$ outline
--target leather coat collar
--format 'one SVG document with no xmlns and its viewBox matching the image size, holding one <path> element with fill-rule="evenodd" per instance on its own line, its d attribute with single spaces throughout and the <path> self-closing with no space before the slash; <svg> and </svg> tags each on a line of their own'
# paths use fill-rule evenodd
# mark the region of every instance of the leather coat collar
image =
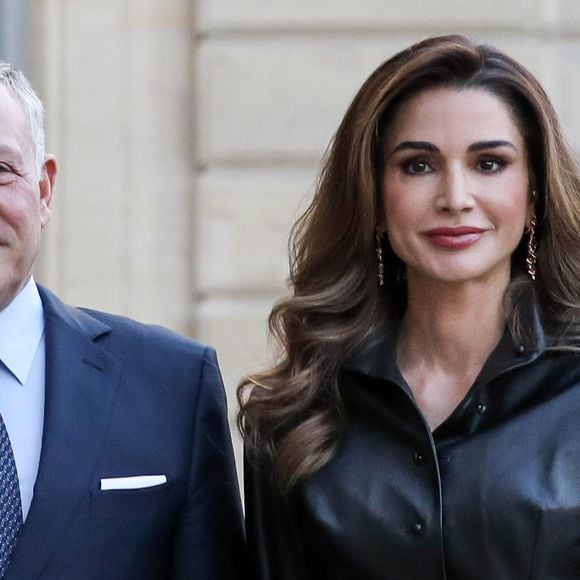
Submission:
<svg viewBox="0 0 580 580">
<path fill-rule="evenodd" d="M 547 339 L 542 320 L 540 308 L 534 291 L 527 293 L 520 305 L 522 324 L 525 330 L 526 342 L 516 342 L 507 327 L 500 341 L 489 357 L 476 380 L 476 384 L 487 381 L 498 375 L 533 361 L 539 357 L 547 348 Z M 343 365 L 343 369 L 367 376 L 375 379 L 391 381 L 400 385 L 406 385 L 396 362 L 396 342 L 398 331 L 398 323 L 388 319 L 384 324 L 372 331 L 352 352 Z"/>
</svg>

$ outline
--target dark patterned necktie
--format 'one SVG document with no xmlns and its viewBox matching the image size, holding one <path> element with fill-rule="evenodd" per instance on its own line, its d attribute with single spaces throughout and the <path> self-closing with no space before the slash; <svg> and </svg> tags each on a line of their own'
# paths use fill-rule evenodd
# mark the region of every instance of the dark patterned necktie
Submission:
<svg viewBox="0 0 580 580">
<path fill-rule="evenodd" d="M 23 522 L 20 492 L 17 472 L 13 452 L 8 433 L 1 415 L 0 416 L 0 578 L 3 578 L 10 562 L 10 558 Z"/>
</svg>

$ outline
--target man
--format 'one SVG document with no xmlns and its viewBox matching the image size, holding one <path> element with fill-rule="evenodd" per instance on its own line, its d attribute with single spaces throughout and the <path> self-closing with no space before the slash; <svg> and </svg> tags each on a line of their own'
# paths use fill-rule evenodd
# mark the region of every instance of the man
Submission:
<svg viewBox="0 0 580 580">
<path fill-rule="evenodd" d="M 60 580 L 171 579 L 222 580 L 240 578 L 243 538 L 241 510 L 226 416 L 224 393 L 214 351 L 162 329 L 144 325 L 112 315 L 69 307 L 33 281 L 32 272 L 42 229 L 48 222 L 57 167 L 54 156 L 45 155 L 42 106 L 24 76 L 0 61 L 0 360 L 0 542 L 0 576 L 8 580 Z"/>
</svg>

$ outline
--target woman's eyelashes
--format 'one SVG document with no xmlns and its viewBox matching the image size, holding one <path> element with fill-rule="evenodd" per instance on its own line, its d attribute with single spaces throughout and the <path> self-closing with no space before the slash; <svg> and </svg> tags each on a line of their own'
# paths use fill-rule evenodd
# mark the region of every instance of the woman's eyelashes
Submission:
<svg viewBox="0 0 580 580">
<path fill-rule="evenodd" d="M 434 168 L 426 159 L 417 157 L 403 161 L 401 164 L 401 168 L 403 172 L 409 175 L 418 175 L 433 172 Z"/>
<path fill-rule="evenodd" d="M 444 166 L 444 162 L 438 162 L 422 157 L 415 157 L 401 161 L 399 165 L 402 172 L 407 175 L 416 176 L 428 174 L 438 170 L 440 166 Z M 473 169 L 482 173 L 498 173 L 504 170 L 508 164 L 508 160 L 495 156 L 483 156 L 477 158 L 475 161 L 470 163 Z"/>
<path fill-rule="evenodd" d="M 483 157 L 478 160 L 477 165 L 478 170 L 482 172 L 489 173 L 497 173 L 502 171 L 508 164 L 506 160 L 501 158 L 495 157 Z"/>
</svg>

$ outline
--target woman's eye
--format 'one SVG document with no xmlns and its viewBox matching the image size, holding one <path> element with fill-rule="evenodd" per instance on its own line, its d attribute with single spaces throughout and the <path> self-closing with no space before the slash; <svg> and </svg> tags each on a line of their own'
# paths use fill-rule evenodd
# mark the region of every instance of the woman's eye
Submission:
<svg viewBox="0 0 580 580">
<path fill-rule="evenodd" d="M 426 161 L 422 160 L 411 160 L 403 164 L 403 169 L 407 174 L 414 175 L 428 173 L 432 171 L 432 167 Z"/>
<path fill-rule="evenodd" d="M 497 159 L 483 159 L 478 162 L 478 168 L 480 171 L 493 173 L 500 171 L 505 167 L 505 163 Z"/>
</svg>

